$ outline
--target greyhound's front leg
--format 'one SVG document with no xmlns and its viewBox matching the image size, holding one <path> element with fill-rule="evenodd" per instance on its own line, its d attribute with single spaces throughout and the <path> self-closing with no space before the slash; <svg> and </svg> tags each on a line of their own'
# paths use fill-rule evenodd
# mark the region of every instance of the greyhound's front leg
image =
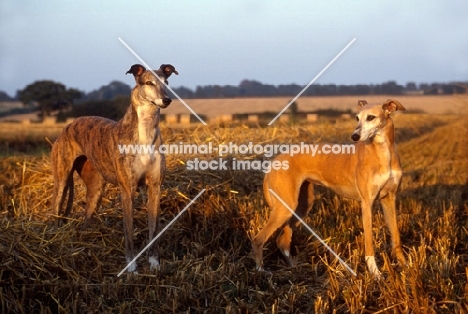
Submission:
<svg viewBox="0 0 468 314">
<path fill-rule="evenodd" d="M 123 223 L 124 227 L 125 249 L 125 255 L 127 264 L 132 264 L 127 268 L 128 272 L 136 272 L 136 262 L 131 263 L 135 256 L 134 252 L 133 233 L 133 193 L 133 189 L 127 185 L 120 184 L 121 199 L 123 208 Z"/>
<path fill-rule="evenodd" d="M 367 200 L 363 199 L 361 202 L 362 216 L 364 233 L 365 249 L 365 258 L 367 266 L 369 271 L 374 277 L 379 278 L 382 276 L 377 266 L 375 259 L 375 254 L 373 244 L 372 221 L 372 208 L 373 200 Z"/>
<path fill-rule="evenodd" d="M 164 177 L 165 169 L 165 162 L 164 155 L 157 155 L 156 165 L 148 175 L 146 180 L 147 185 L 148 205 L 147 203 L 148 219 L 149 238 L 150 243 L 158 234 L 159 230 L 160 196 L 161 198 L 161 185 Z M 160 265 L 158 249 L 158 240 L 155 240 L 150 247 L 148 253 L 148 259 L 151 270 L 160 269 Z"/>
<path fill-rule="evenodd" d="M 159 222 L 160 200 L 160 184 L 153 183 L 148 185 L 148 205 L 147 203 L 148 217 L 149 241 L 151 242 L 158 233 L 159 231 Z M 150 264 L 150 270 L 159 270 L 160 266 L 158 248 L 158 242 L 157 240 L 152 243 L 149 249 L 148 254 L 148 260 Z"/>
</svg>

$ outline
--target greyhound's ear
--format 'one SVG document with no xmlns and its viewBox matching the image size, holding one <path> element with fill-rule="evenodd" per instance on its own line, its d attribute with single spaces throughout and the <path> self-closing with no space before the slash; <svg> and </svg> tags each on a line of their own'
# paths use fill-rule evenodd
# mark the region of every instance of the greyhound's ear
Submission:
<svg viewBox="0 0 468 314">
<path fill-rule="evenodd" d="M 176 73 L 174 74 L 178 75 L 178 73 L 173 65 L 169 64 L 163 64 L 160 66 L 160 70 L 163 74 L 166 79 L 170 77 L 172 73 Z"/>
<path fill-rule="evenodd" d="M 400 111 L 404 111 L 406 110 L 402 104 L 396 100 L 390 99 L 387 100 L 387 101 L 383 103 L 382 108 L 384 111 L 386 115 L 390 115 L 392 112 L 400 110 Z"/>
<path fill-rule="evenodd" d="M 362 109 L 362 107 L 364 107 L 367 103 L 367 101 L 365 100 L 358 100 L 358 109 Z"/>
<path fill-rule="evenodd" d="M 126 74 L 130 74 L 129 73 L 133 74 L 136 79 L 138 77 L 146 70 L 145 67 L 139 64 L 135 64 L 131 66 L 130 70 L 127 71 Z"/>
</svg>

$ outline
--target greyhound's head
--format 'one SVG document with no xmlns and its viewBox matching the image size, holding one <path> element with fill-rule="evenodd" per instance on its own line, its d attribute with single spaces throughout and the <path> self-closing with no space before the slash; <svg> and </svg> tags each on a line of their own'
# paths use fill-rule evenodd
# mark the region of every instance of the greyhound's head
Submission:
<svg viewBox="0 0 468 314">
<path fill-rule="evenodd" d="M 398 110 L 404 111 L 405 109 L 402 104 L 395 100 L 390 99 L 382 104 L 376 104 L 372 105 L 367 103 L 367 101 L 363 100 L 358 100 L 358 112 L 356 117 L 358 124 L 351 137 L 353 141 L 364 141 L 371 139 L 381 131 L 386 125 L 391 113 Z"/>
<path fill-rule="evenodd" d="M 172 101 L 167 95 L 166 90 L 167 80 L 173 72 L 177 75 L 179 74 L 171 64 L 162 64 L 160 69 L 152 71 L 150 70 L 146 70 L 141 64 L 136 64 L 131 66 L 130 70 L 125 73 L 128 74 L 133 74 L 137 85 L 135 87 L 132 94 L 136 92 L 136 96 L 139 102 L 148 102 L 161 108 L 166 108 Z M 157 75 L 156 77 L 153 72 Z"/>
</svg>

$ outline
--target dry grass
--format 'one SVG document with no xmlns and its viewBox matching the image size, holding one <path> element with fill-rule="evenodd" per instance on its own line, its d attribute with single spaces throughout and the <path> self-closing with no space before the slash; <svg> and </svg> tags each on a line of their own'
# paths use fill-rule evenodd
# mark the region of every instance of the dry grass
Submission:
<svg viewBox="0 0 468 314">
<path fill-rule="evenodd" d="M 109 186 L 98 214 L 86 231 L 80 232 L 84 202 L 84 189 L 78 178 L 73 214 L 68 224 L 58 229 L 55 225 L 55 215 L 49 211 L 52 186 L 49 155 L 38 157 L 21 155 L 0 159 L 0 312 L 25 313 L 150 313 L 220 313 L 406 313 L 460 313 L 468 311 L 468 200 L 467 120 L 461 121 L 459 116 L 436 116 L 404 114 L 395 117 L 398 147 L 405 172 L 398 200 L 399 225 L 405 250 L 410 264 L 406 269 L 397 266 L 391 254 L 390 240 L 380 208 L 375 208 L 374 229 L 378 263 L 383 271 L 384 279 L 376 282 L 367 274 L 363 257 L 363 235 L 358 203 L 340 198 L 320 188 L 316 202 L 306 222 L 359 274 L 354 278 L 302 227 L 293 236 L 293 250 L 298 265 L 292 269 L 286 266 L 273 240 L 268 242 L 265 253 L 265 266 L 272 271 L 272 276 L 255 272 L 249 240 L 265 225 L 268 212 L 261 193 L 262 171 L 187 171 L 183 163 L 195 156 L 168 155 L 168 169 L 162 196 L 162 224 L 166 225 L 202 188 L 208 189 L 162 237 L 160 243 L 162 270 L 152 274 L 144 257 L 139 260 L 139 275 L 116 276 L 125 265 L 122 222 L 117 188 Z M 337 124 L 321 119 L 317 124 L 270 128 L 252 128 L 237 126 L 231 128 L 203 127 L 180 129 L 163 128 L 165 142 L 218 143 L 234 142 L 239 143 L 347 142 L 354 125 L 352 121 Z M 140 193 L 135 208 L 135 232 L 136 246 L 139 250 L 145 246 L 147 236 L 144 193 Z M 259 157 L 242 155 L 242 159 Z"/>
</svg>

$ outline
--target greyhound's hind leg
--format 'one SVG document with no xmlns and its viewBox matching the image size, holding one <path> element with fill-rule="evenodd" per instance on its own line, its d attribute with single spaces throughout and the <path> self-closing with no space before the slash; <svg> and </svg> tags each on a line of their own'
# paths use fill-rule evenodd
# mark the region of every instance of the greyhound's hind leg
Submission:
<svg viewBox="0 0 468 314">
<path fill-rule="evenodd" d="M 292 238 L 292 230 L 291 225 L 296 226 L 301 222 L 294 215 L 287 223 L 279 235 L 277 239 L 277 245 L 291 267 L 296 264 L 291 256 L 291 251 L 290 246 Z M 296 215 L 301 219 L 305 217 L 312 207 L 314 200 L 314 190 L 312 182 L 304 181 L 300 188 L 298 199 L 298 204 L 295 211 Z"/>
<path fill-rule="evenodd" d="M 53 146 L 52 153 L 52 171 L 54 183 L 52 202 L 52 211 L 61 217 L 69 215 L 72 206 L 74 193 L 73 192 L 73 161 L 70 156 L 59 152 L 60 148 L 60 143 Z M 67 194 L 68 192 L 68 200 L 65 210 L 63 207 Z M 59 218 L 56 225 L 62 224 L 65 220 Z"/>
<path fill-rule="evenodd" d="M 83 230 L 86 229 L 89 224 L 90 219 L 95 211 L 100 202 L 102 197 L 105 184 L 105 181 L 101 174 L 95 169 L 90 161 L 86 159 L 87 157 L 81 156 L 85 158 L 77 159 L 75 163 L 77 171 L 80 176 L 84 182 L 86 187 L 86 198 L 85 217 L 83 225 L 81 229 Z"/>
</svg>

